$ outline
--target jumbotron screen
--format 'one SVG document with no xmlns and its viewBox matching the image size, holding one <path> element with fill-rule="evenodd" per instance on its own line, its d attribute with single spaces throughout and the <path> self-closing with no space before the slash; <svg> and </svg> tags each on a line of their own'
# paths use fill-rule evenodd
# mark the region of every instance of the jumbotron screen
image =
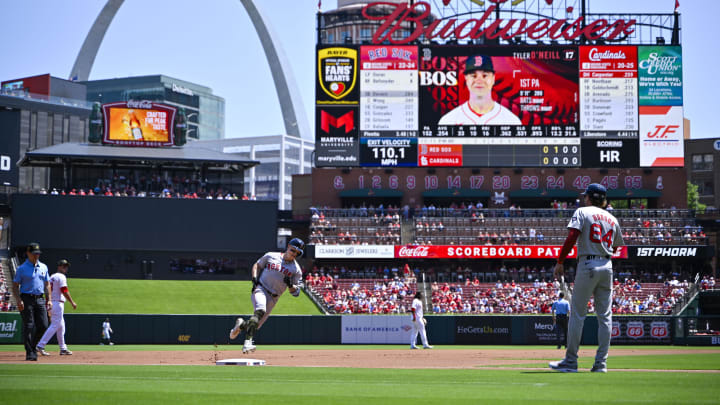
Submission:
<svg viewBox="0 0 720 405">
<path fill-rule="evenodd" d="M 316 88 L 316 166 L 321 167 L 679 167 L 684 166 L 681 47 L 677 46 L 564 46 L 432 46 L 362 45 L 358 46 L 318 46 Z"/>
<path fill-rule="evenodd" d="M 103 109 L 105 133 L 103 142 L 116 145 L 152 147 L 159 146 L 170 146 L 174 144 L 173 121 L 177 110 L 173 107 L 148 101 L 131 101 L 104 104 Z"/>
</svg>

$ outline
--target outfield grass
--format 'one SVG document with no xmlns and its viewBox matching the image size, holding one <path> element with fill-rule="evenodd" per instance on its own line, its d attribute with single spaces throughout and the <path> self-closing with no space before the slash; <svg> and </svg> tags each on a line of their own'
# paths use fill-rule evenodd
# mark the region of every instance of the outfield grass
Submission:
<svg viewBox="0 0 720 405">
<path fill-rule="evenodd" d="M 66 313 L 89 313 L 112 314 L 121 313 L 144 314 L 233 314 L 253 312 L 250 296 L 251 283 L 247 281 L 189 281 L 167 280 L 118 280 L 96 279 L 69 279 L 69 290 L 79 307 L 75 310 L 66 305 Z M 286 292 L 281 298 L 272 314 L 301 315 L 315 315 L 321 313 L 308 297 L 302 292 L 297 299 Z"/>
<path fill-rule="evenodd" d="M 544 370 L 420 370 L 333 368 L 241 367 L 195 366 L 94 366 L 72 365 L 21 364 L 17 365 L 0 365 L 0 387 L 3 403 L 82 404 L 254 404 L 258 403 L 277 404 L 446 404 L 450 403 L 513 404 L 717 404 L 720 393 L 717 374 L 664 372 L 612 372 L 600 375 L 592 373 L 565 374 Z"/>
</svg>

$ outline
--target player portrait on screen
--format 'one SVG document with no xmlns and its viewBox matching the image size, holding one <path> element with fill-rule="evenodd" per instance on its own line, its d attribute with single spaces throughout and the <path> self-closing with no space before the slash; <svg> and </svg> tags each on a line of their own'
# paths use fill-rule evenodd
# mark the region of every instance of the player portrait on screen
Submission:
<svg viewBox="0 0 720 405">
<path fill-rule="evenodd" d="M 491 57 L 484 55 L 471 55 L 466 60 L 463 73 L 469 96 L 468 100 L 443 115 L 437 125 L 522 125 L 521 120 L 513 113 L 492 98 L 492 89 L 495 83 L 495 71 Z"/>
</svg>

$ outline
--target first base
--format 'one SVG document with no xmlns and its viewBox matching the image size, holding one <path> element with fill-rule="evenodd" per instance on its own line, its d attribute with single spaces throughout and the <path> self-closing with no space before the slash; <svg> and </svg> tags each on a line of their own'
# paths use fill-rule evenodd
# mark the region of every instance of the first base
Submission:
<svg viewBox="0 0 720 405">
<path fill-rule="evenodd" d="M 263 366 L 266 364 L 265 360 L 239 358 L 241 359 L 228 359 L 220 360 L 216 361 L 216 365 L 224 365 L 247 366 Z"/>
</svg>

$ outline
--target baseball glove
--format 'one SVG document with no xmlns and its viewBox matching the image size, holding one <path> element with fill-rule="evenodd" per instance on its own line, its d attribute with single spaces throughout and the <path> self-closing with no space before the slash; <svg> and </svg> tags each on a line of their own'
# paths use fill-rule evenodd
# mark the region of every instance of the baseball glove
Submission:
<svg viewBox="0 0 720 405">
<path fill-rule="evenodd" d="M 422 321 L 424 325 L 427 325 L 427 319 L 425 318 L 423 318 Z"/>
<path fill-rule="evenodd" d="M 293 285 L 294 285 L 291 277 L 286 275 L 283 280 L 285 284 L 289 287 L 293 287 Z"/>
</svg>

